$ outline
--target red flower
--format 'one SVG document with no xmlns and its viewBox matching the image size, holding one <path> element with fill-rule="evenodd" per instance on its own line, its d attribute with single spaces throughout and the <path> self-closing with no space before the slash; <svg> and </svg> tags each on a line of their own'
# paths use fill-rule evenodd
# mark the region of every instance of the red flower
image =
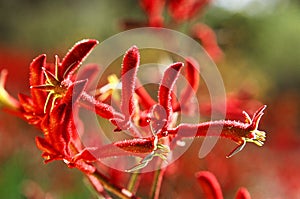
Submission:
<svg viewBox="0 0 300 199">
<path fill-rule="evenodd" d="M 102 184 L 108 190 L 120 196 L 126 195 L 127 198 L 136 198 L 133 194 L 122 188 L 111 184 L 107 178 L 97 171 L 92 163 L 101 158 L 116 156 L 135 156 L 143 158 L 140 163 L 127 171 L 134 171 L 145 167 L 156 155 L 164 160 L 174 147 L 177 140 L 187 137 L 218 136 L 226 138 L 235 142 L 239 145 L 227 156 L 230 157 L 243 149 L 247 142 L 252 142 L 261 147 L 265 140 L 265 132 L 258 130 L 258 126 L 266 106 L 262 106 L 254 114 L 252 118 L 245 112 L 242 113 L 247 121 L 241 122 L 228 120 L 204 122 L 197 124 L 186 124 L 182 123 L 176 126 L 178 114 L 190 114 L 190 102 L 193 92 L 197 92 L 199 79 L 198 71 L 199 67 L 197 62 L 191 58 L 186 58 L 186 79 L 190 85 L 185 87 L 179 96 L 179 100 L 175 99 L 176 82 L 184 65 L 180 62 L 169 65 L 163 74 L 157 93 L 159 99 L 155 101 L 139 83 L 137 76 L 140 58 L 139 51 L 136 46 L 131 47 L 125 54 L 123 60 L 121 74 L 122 91 L 119 105 L 120 111 L 116 111 L 112 106 L 89 94 L 88 89 L 93 82 L 92 80 L 96 71 L 94 65 L 89 65 L 80 76 L 76 73 L 84 59 L 96 45 L 99 41 L 93 40 L 84 40 L 77 43 L 60 62 L 56 55 L 54 64 L 46 64 L 46 55 L 41 55 L 32 61 L 30 68 L 30 76 L 31 96 L 19 94 L 19 102 L 13 100 L 4 88 L 5 72 L 2 72 L 0 82 L 0 104 L 11 108 L 15 111 L 26 121 L 42 130 L 44 137 L 36 137 L 37 147 L 43 151 L 42 155 L 46 162 L 54 160 L 62 160 L 70 167 L 75 167 L 86 173 L 96 190 L 103 195 L 108 196 L 103 190 Z M 80 107 L 96 112 L 100 116 L 108 120 L 116 127 L 115 131 L 130 131 L 132 139 L 122 140 L 97 148 L 87 148 L 81 143 L 77 126 L 81 124 L 78 113 Z M 207 193 L 215 198 L 222 198 L 217 184 L 213 178 L 207 174 L 198 174 L 198 180 L 205 188 Z M 242 189 L 237 193 L 237 198 L 249 198 L 246 191 Z M 161 182 L 164 170 L 158 176 Z M 159 189 L 153 194 L 158 198 Z"/>
<path fill-rule="evenodd" d="M 98 42 L 95 40 L 83 40 L 75 45 L 64 58 L 61 63 L 56 55 L 54 66 L 46 63 L 46 55 L 42 55 L 33 60 L 30 66 L 30 75 L 31 97 L 20 94 L 19 98 L 21 106 L 20 111 L 23 117 L 28 123 L 33 124 L 40 128 L 44 134 L 44 138 L 36 137 L 37 146 L 43 151 L 43 156 L 46 162 L 59 159 L 63 160 L 69 167 L 76 167 L 86 172 L 91 172 L 95 168 L 78 159 L 74 162 L 73 157 L 80 152 L 82 148 L 75 123 L 78 119 L 77 112 L 78 106 L 75 105 L 83 94 L 88 82 L 88 79 L 76 80 L 76 76 L 75 72 L 80 67 L 81 63 Z M 85 161 L 92 161 L 92 159 L 85 159 Z M 88 68 L 87 72 L 90 72 L 91 68 Z"/>
<path fill-rule="evenodd" d="M 173 97 L 174 87 L 183 64 L 179 62 L 171 65 L 166 69 L 161 80 L 158 92 L 158 102 L 152 99 L 143 87 L 139 86 L 137 90 L 134 89 L 137 80 L 135 76 L 139 62 L 139 56 L 138 49 L 134 46 L 127 51 L 124 57 L 122 67 L 122 88 L 121 111 L 118 116 L 110 119 L 117 128 L 118 131 L 129 130 L 135 138 L 128 140 L 116 142 L 98 149 L 91 149 L 98 158 L 103 158 L 111 156 L 128 155 L 133 155 L 145 157 L 137 167 L 133 168 L 133 170 L 147 165 L 153 156 L 159 156 L 164 159 L 169 150 L 169 146 L 172 142 L 185 137 L 216 136 L 220 136 L 232 140 L 239 145 L 227 156 L 230 157 L 243 149 L 247 142 L 252 142 L 262 147 L 265 138 L 265 133 L 258 130 L 258 125 L 266 106 L 262 106 L 253 116 L 252 120 L 247 113 L 243 112 L 246 122 L 244 123 L 230 120 L 206 122 L 198 124 L 181 124 L 174 128 L 176 117 L 174 113 L 180 111 L 178 102 L 174 102 Z M 195 72 L 198 67 L 196 63 L 191 59 L 187 59 L 187 65 L 186 76 L 191 86 L 183 90 L 180 100 L 180 104 L 184 107 L 188 106 L 191 89 L 196 92 L 198 85 L 198 77 L 195 77 Z M 145 109 L 142 111 L 134 107 L 134 95 L 135 91 L 138 96 L 137 100 Z M 141 137 L 139 130 L 141 123 L 144 128 L 142 129 L 149 132 L 144 133 L 147 137 Z M 163 142 L 163 137 L 168 137 L 171 142 L 167 144 Z M 206 133 L 211 129 L 209 134 Z"/>
<path fill-rule="evenodd" d="M 46 63 L 46 55 L 41 55 L 33 60 L 30 66 L 30 75 L 31 97 L 26 96 L 22 94 L 19 95 L 19 100 L 21 103 L 21 111 L 25 120 L 27 120 L 30 124 L 39 125 L 41 122 L 44 116 L 51 112 L 53 108 L 57 106 L 61 100 L 66 94 L 68 90 L 74 83 L 75 77 L 76 79 L 75 71 L 80 67 L 81 63 L 94 47 L 99 42 L 95 40 L 82 40 L 75 45 L 64 58 L 60 63 L 58 56 L 55 56 L 55 62 L 54 66 Z"/>
<path fill-rule="evenodd" d="M 75 123 L 79 121 L 78 108 L 83 107 L 96 112 L 100 116 L 111 121 L 116 127 L 116 131 L 128 130 L 132 133 L 133 139 L 116 142 L 96 150 L 98 158 L 130 154 L 145 157 L 140 164 L 144 166 L 155 156 L 159 156 L 164 159 L 172 146 L 172 142 L 185 137 L 214 136 L 220 136 L 230 139 L 239 145 L 227 156 L 229 157 L 242 150 L 247 142 L 253 142 L 261 147 L 265 139 L 265 133 L 258 130 L 258 125 L 266 105 L 260 108 L 251 119 L 247 113 L 243 112 L 246 119 L 245 123 L 228 120 L 224 121 L 206 122 L 198 124 L 180 124 L 175 128 L 177 111 L 183 110 L 182 114 L 187 112 L 192 91 L 197 93 L 199 77 L 197 71 L 199 67 L 196 61 L 191 58 L 186 59 L 186 77 L 190 85 L 183 90 L 179 98 L 180 103 L 174 100 L 174 88 L 183 63 L 179 62 L 171 65 L 165 71 L 159 86 L 158 95 L 158 102 L 152 99 L 143 86 L 136 90 L 137 80 L 137 71 L 139 64 L 139 53 L 138 48 L 134 46 L 125 53 L 121 70 L 122 92 L 119 112 L 109 105 L 97 100 L 85 91 L 88 83 L 89 75 L 92 75 L 93 67 L 87 68 L 86 72 L 76 79 L 76 72 L 81 63 L 98 42 L 94 40 L 83 40 L 73 47 L 60 63 L 57 55 L 54 66 L 46 63 L 46 56 L 42 55 L 33 60 L 30 66 L 30 75 L 31 97 L 19 94 L 20 105 L 19 111 L 23 118 L 29 123 L 37 126 L 44 132 L 44 138 L 37 138 L 37 146 L 44 151 L 43 156 L 47 161 L 58 159 L 64 160 L 68 165 L 85 169 L 79 161 L 84 159 L 88 162 L 97 160 L 89 152 L 89 150 L 81 146 Z M 137 107 L 140 103 L 144 107 L 142 111 Z M 169 142 L 164 141 L 163 137 L 169 137 Z M 143 126 L 144 135 L 139 131 Z"/>
<path fill-rule="evenodd" d="M 179 26 L 182 22 L 186 22 L 190 21 L 198 15 L 203 12 L 204 8 L 210 3 L 210 0 L 172 0 L 168 1 L 162 0 L 140 0 L 140 5 L 146 14 L 149 22 L 124 21 L 124 25 L 125 29 L 135 28 L 147 26 L 152 27 L 161 27 L 175 29 L 177 28 L 178 30 L 183 29 Z M 221 49 L 218 45 L 216 35 L 212 29 L 208 26 L 204 24 L 197 23 L 192 25 L 189 29 L 191 36 L 200 41 L 201 44 L 211 58 L 215 61 L 219 61 L 223 57 L 223 53 Z M 164 15 L 164 10 L 168 10 L 169 17 L 169 21 L 165 20 Z"/>
<path fill-rule="evenodd" d="M 245 118 L 245 123 L 234 121 L 226 120 L 207 122 L 202 123 L 193 125 L 189 124 L 179 124 L 176 128 L 168 130 L 168 133 L 176 135 L 179 138 L 187 137 L 214 136 L 220 136 L 225 138 L 230 139 L 239 145 L 226 157 L 231 157 L 240 151 L 244 148 L 247 142 L 252 142 L 259 146 L 262 146 L 265 140 L 265 132 L 258 130 L 258 127 L 260 120 L 264 113 L 263 112 L 266 106 L 262 106 L 256 111 L 251 119 L 249 115 L 244 111 L 243 114 Z"/>
<path fill-rule="evenodd" d="M 19 105 L 12 100 L 10 101 L 15 104 L 14 108 L 17 110 L 19 115 L 30 124 L 34 125 L 43 130 L 44 138 L 36 137 L 37 146 L 43 151 L 43 156 L 47 162 L 54 160 L 61 159 L 71 167 L 76 167 L 86 172 L 92 172 L 94 168 L 84 161 L 94 161 L 93 157 L 85 155 L 85 160 L 83 161 L 77 155 L 75 161 L 74 156 L 80 152 L 82 148 L 75 123 L 78 119 L 77 112 L 79 106 L 77 104 L 79 100 L 85 93 L 84 89 L 88 86 L 88 79 L 91 83 L 92 78 L 85 77 L 95 71 L 93 66 L 89 66 L 81 76 L 76 79 L 76 72 L 85 58 L 95 46 L 99 42 L 95 40 L 82 40 L 75 45 L 68 53 L 60 63 L 57 55 L 55 58 L 55 65 L 46 64 L 46 55 L 41 55 L 34 59 L 30 66 L 30 75 L 31 97 L 19 93 Z M 2 75 L 3 82 L 5 76 Z M 0 96 L 6 96 L 2 94 Z"/>
<path fill-rule="evenodd" d="M 80 97 L 86 85 L 87 80 L 82 81 L 78 81 L 68 88 L 68 90 L 64 98 L 62 98 L 60 104 L 56 106 L 50 113 L 46 115 L 41 125 L 41 127 L 44 133 L 44 138 L 38 137 L 36 139 L 36 143 L 39 148 L 43 151 L 43 156 L 46 162 L 54 160 L 62 160 L 70 167 L 75 167 L 85 172 L 91 173 L 95 171 L 94 167 L 86 163 L 87 162 L 96 161 L 91 155 L 88 159 L 86 155 L 84 160 L 75 157 L 78 153 L 82 151 L 82 146 L 78 134 L 75 122 L 76 118 L 72 118 L 77 116 L 76 112 L 78 111 L 75 105 Z"/>
</svg>

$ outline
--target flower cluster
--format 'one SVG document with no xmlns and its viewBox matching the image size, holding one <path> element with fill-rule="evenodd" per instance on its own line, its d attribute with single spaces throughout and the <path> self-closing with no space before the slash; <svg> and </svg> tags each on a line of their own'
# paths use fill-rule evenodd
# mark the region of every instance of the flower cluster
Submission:
<svg viewBox="0 0 300 199">
<path fill-rule="evenodd" d="M 217 40 L 216 35 L 212 29 L 207 25 L 203 23 L 198 22 L 194 24 L 192 23 L 198 16 L 203 14 L 204 10 L 209 4 L 211 0 L 168 0 L 170 1 L 162 0 L 140 0 L 140 6 L 144 11 L 146 15 L 148 20 L 146 23 L 137 21 L 125 21 L 124 25 L 126 29 L 130 28 L 143 27 L 145 26 L 150 27 L 163 27 L 173 29 L 178 29 L 182 30 L 182 27 L 179 26 L 188 21 L 192 25 L 188 30 L 187 34 L 199 41 L 205 50 L 214 61 L 219 61 L 223 57 L 223 53 L 218 44 Z M 167 12 L 163 13 L 165 9 Z"/>
<path fill-rule="evenodd" d="M 46 55 L 41 55 L 34 59 L 30 65 L 30 80 L 31 96 L 20 94 L 18 100 L 13 99 L 4 89 L 5 71 L 1 73 L 0 98 L 1 105 L 11 109 L 24 120 L 40 129 L 43 133 L 43 137 L 36 137 L 37 147 L 43 151 L 42 155 L 46 162 L 54 160 L 62 160 L 70 167 L 75 167 L 86 173 L 92 183 L 101 194 L 105 195 L 101 186 L 110 192 L 129 198 L 135 198 L 130 192 L 122 188 L 112 186 L 106 178 L 99 173 L 93 163 L 102 158 L 128 155 L 142 157 L 140 163 L 127 171 L 134 171 L 144 168 L 156 156 L 165 160 L 170 150 L 172 150 L 176 141 L 183 138 L 210 136 L 218 136 L 229 139 L 239 144 L 227 157 L 230 157 L 243 149 L 247 142 L 252 142 L 261 147 L 265 140 L 265 133 L 257 129 L 265 107 L 264 105 L 256 111 L 252 118 L 244 111 L 245 122 L 226 120 L 206 122 L 198 124 L 188 124 L 182 123 L 176 126 L 177 117 L 180 113 L 184 114 L 190 111 L 189 103 L 193 92 L 197 92 L 199 79 L 197 72 L 198 64 L 193 58 L 186 58 L 185 63 L 179 62 L 172 64 L 165 70 L 158 89 L 157 100 L 152 99 L 144 87 L 140 85 L 137 76 L 140 59 L 139 51 L 136 46 L 131 47 L 124 55 L 121 73 L 121 97 L 118 110 L 99 98 L 95 97 L 89 91 L 97 70 L 95 65 L 88 65 L 82 69 L 84 73 L 76 74 L 82 63 L 99 41 L 94 40 L 82 40 L 73 47 L 62 60 L 56 56 L 54 65 L 46 63 Z M 77 126 L 81 124 L 78 112 L 81 107 L 95 112 L 100 116 L 110 121 L 115 127 L 114 133 L 125 131 L 131 133 L 132 139 L 122 140 L 97 148 L 89 148 L 82 145 Z M 185 77 L 190 85 L 183 89 L 178 100 L 174 97 L 175 85 L 181 70 L 185 67 Z M 100 180 L 100 185 L 95 181 Z"/>
</svg>

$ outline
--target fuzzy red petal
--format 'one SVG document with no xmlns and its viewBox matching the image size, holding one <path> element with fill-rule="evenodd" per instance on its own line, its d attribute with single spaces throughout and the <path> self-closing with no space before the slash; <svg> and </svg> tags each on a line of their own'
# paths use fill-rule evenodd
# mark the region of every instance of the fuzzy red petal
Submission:
<svg viewBox="0 0 300 199">
<path fill-rule="evenodd" d="M 45 160 L 50 160 L 48 159 L 52 157 L 50 156 L 57 156 L 57 154 L 59 154 L 45 139 L 40 137 L 36 137 L 36 139 L 35 139 L 37 147 L 41 150 L 42 150 L 44 155 L 43 156 L 47 159 Z M 44 154 L 46 154 L 50 157 L 45 157 L 47 155 Z"/>
<path fill-rule="evenodd" d="M 42 121 L 43 113 L 44 112 L 40 112 L 40 115 L 39 113 L 36 109 L 36 107 L 32 99 L 26 95 L 20 94 L 19 93 L 18 98 L 22 108 L 22 112 L 20 112 L 20 116 L 26 120 L 29 124 L 31 124 L 39 126 L 40 122 Z"/>
<path fill-rule="evenodd" d="M 179 62 L 171 65 L 170 65 L 164 73 L 163 77 L 160 84 L 158 96 L 158 100 L 160 105 L 165 108 L 166 114 L 168 119 L 171 114 L 172 110 L 172 92 L 176 81 L 179 76 L 180 71 L 181 67 L 182 69 L 183 63 Z"/>
<path fill-rule="evenodd" d="M 70 138 L 69 133 L 70 135 L 70 130 L 72 131 L 73 129 L 68 129 L 68 122 L 69 124 L 71 118 L 70 117 L 69 113 L 66 113 L 67 108 L 67 104 L 61 104 L 56 107 L 55 107 L 51 113 L 49 120 L 50 120 L 49 125 L 49 134 L 44 136 L 50 144 L 58 151 L 62 154 L 67 155 L 68 153 L 68 149 L 67 149 Z"/>
<path fill-rule="evenodd" d="M 140 57 L 138 49 L 135 45 L 126 52 L 124 57 L 123 60 L 121 76 L 122 76 L 122 91 L 121 106 L 121 110 L 125 117 L 125 120 L 128 120 L 132 115 L 134 111 L 134 100 L 133 98 L 137 72 L 137 67 L 138 69 Z"/>
<path fill-rule="evenodd" d="M 98 41 L 97 40 L 87 39 L 88 40 L 84 40 L 80 41 L 74 45 L 63 59 L 60 65 L 59 64 L 58 74 L 58 78 L 61 82 L 65 77 L 67 77 L 76 71 L 81 64 L 91 51 L 98 43 Z"/>
<path fill-rule="evenodd" d="M 107 158 L 107 157 L 126 156 L 137 156 L 142 157 L 150 153 L 154 150 L 154 139 L 153 137 L 150 137 L 146 138 L 137 138 L 129 140 L 118 141 L 98 148 L 97 147 L 88 149 L 90 153 L 98 159 Z"/>
<path fill-rule="evenodd" d="M 47 55 L 43 54 L 34 59 L 30 65 L 30 86 L 38 86 L 44 84 L 44 78 L 43 69 L 46 65 L 46 56 Z M 37 113 L 38 112 L 43 112 L 44 105 L 46 96 L 46 93 L 43 91 L 36 89 L 31 89 L 31 94 L 33 102 L 34 101 Z"/>
<path fill-rule="evenodd" d="M 111 105 L 101 102 L 97 100 L 93 97 L 89 95 L 84 95 L 82 100 L 81 101 L 81 106 L 89 110 L 94 111 L 95 111 L 96 114 L 106 119 L 111 119 L 113 118 L 117 116 L 115 115 L 119 115 Z"/>
<path fill-rule="evenodd" d="M 35 106 L 32 99 L 26 95 L 20 93 L 18 96 L 19 101 L 22 106 L 23 110 L 23 111 L 28 112 L 33 112 L 35 110 Z"/>
<path fill-rule="evenodd" d="M 77 113 L 76 109 L 73 105 L 80 97 L 86 85 L 87 80 L 82 80 L 78 81 L 71 85 L 61 102 L 61 104 L 57 105 L 50 114 L 49 121 L 49 134 L 46 136 L 49 138 L 49 142 L 59 151 L 63 154 L 68 155 L 70 154 L 69 147 L 70 143 L 76 141 L 78 137 L 76 125 L 74 119 L 77 118 L 73 116 Z"/>
</svg>

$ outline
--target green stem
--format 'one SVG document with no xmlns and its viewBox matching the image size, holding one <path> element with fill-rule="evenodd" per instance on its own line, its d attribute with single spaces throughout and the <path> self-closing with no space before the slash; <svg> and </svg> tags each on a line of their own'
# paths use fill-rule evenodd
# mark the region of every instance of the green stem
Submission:
<svg viewBox="0 0 300 199">
<path fill-rule="evenodd" d="M 129 181 L 127 188 L 130 192 L 134 193 L 136 192 L 137 188 L 138 185 L 137 185 L 140 174 L 138 171 L 134 173 L 133 173 L 130 178 Z"/>
<path fill-rule="evenodd" d="M 94 173 L 90 174 L 88 174 L 89 179 L 91 179 L 91 176 L 97 179 L 100 183 L 103 188 L 108 192 L 113 194 L 121 199 L 135 199 L 139 198 L 137 197 L 132 193 L 128 190 L 112 183 L 109 179 L 98 171 L 96 170 Z M 97 186 L 95 182 L 90 180 L 92 183 L 94 187 L 98 187 L 97 190 L 99 193 L 98 189 L 102 190 L 101 189 L 101 186 L 100 189 L 98 184 Z"/>
<path fill-rule="evenodd" d="M 164 167 L 163 169 L 159 169 L 155 171 L 153 183 L 151 188 L 150 197 L 152 199 L 158 199 L 159 197 L 159 195 L 163 179 L 164 174 L 166 169 Z M 163 161 L 160 161 L 159 166 L 161 166 L 162 162 Z"/>
</svg>

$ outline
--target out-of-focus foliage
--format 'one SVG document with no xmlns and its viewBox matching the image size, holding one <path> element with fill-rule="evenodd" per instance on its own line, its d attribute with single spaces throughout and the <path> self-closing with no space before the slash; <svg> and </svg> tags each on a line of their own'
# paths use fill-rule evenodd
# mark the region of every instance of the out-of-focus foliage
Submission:
<svg viewBox="0 0 300 199">
<path fill-rule="evenodd" d="M 27 0 L 23 1 L 15 0 L 10 1 L 0 1 L 0 42 L 9 45 L 13 45 L 19 47 L 26 47 L 32 49 L 42 50 L 61 47 L 64 46 L 68 47 L 70 44 L 83 38 L 95 38 L 102 40 L 120 31 L 120 25 L 121 19 L 143 17 L 142 12 L 137 1 L 133 0 L 120 1 L 116 0 L 104 1 L 106 0 L 92 0 L 87 2 L 78 0 L 52 1 L 50 0 L 41 1 L 35 0 Z"/>
<path fill-rule="evenodd" d="M 248 62 L 251 69 L 258 69 L 268 76 L 264 78 L 269 80 L 272 85 L 281 89 L 291 88 L 296 89 L 300 88 L 299 76 L 300 74 L 300 58 L 299 54 L 300 46 L 300 28 L 299 24 L 300 14 L 300 7 L 298 1 L 283 1 L 274 8 L 267 9 L 263 12 L 256 15 L 250 16 L 242 12 L 238 13 L 233 13 L 217 8 L 209 9 L 206 20 L 213 25 L 218 30 L 219 41 L 225 52 L 229 61 L 234 61 L 238 59 L 243 63 Z M 234 68 L 239 67 L 235 65 Z"/>
</svg>

